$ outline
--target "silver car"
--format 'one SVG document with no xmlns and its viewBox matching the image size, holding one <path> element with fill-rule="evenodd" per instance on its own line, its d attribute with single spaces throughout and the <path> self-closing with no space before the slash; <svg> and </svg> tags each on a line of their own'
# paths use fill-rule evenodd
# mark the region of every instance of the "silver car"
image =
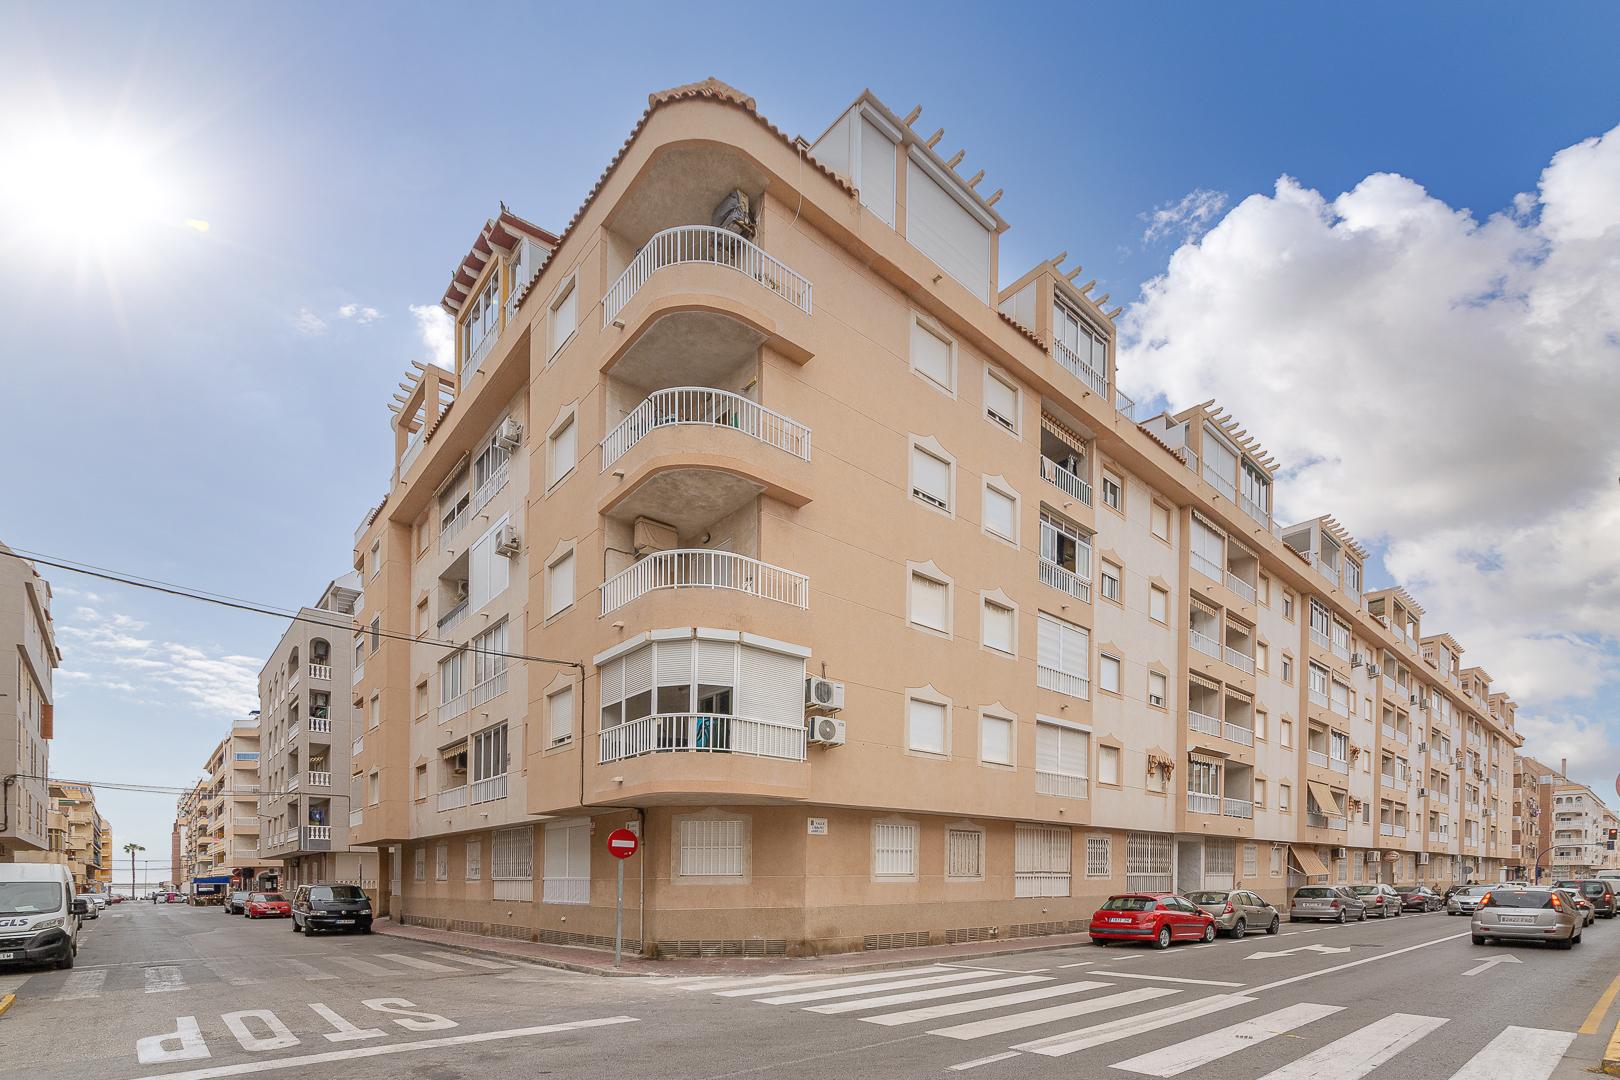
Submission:
<svg viewBox="0 0 1620 1080">
<path fill-rule="evenodd" d="M 1445 909 L 1448 915 L 1467 915 L 1472 913 L 1486 894 L 1490 892 L 1491 886 L 1473 885 L 1454 890 L 1446 899 Z"/>
<path fill-rule="evenodd" d="M 1277 934 L 1280 929 L 1280 915 L 1275 908 L 1255 893 L 1245 890 L 1190 891 L 1185 897 L 1215 918 L 1216 930 L 1240 938 L 1250 931 L 1263 929 L 1267 934 Z"/>
<path fill-rule="evenodd" d="M 1401 896 L 1391 886 L 1384 884 L 1351 885 L 1350 890 L 1364 902 L 1367 915 L 1377 915 L 1380 919 L 1401 915 L 1403 904 Z"/>
<path fill-rule="evenodd" d="M 1547 941 L 1562 949 L 1569 949 L 1582 939 L 1582 917 L 1571 894 L 1561 889 L 1503 885 L 1487 889 L 1474 910 L 1471 921 L 1472 940 L 1475 945 L 1483 945 L 1492 940 L 1534 940 Z"/>
<path fill-rule="evenodd" d="M 1289 921 L 1308 920 L 1346 922 L 1351 920 L 1362 921 L 1366 916 L 1366 909 L 1361 899 L 1347 889 L 1330 886 L 1303 886 L 1295 891 L 1289 909 Z"/>
</svg>

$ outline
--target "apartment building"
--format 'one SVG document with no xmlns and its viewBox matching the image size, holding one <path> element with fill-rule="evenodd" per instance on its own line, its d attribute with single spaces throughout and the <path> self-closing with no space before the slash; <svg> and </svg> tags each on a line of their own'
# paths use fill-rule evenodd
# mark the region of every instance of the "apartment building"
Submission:
<svg viewBox="0 0 1620 1080">
<path fill-rule="evenodd" d="M 21 854 L 49 850 L 48 818 L 52 805 L 48 783 L 50 741 L 54 736 L 54 695 L 51 678 L 61 659 L 54 635 L 50 584 L 33 565 L 0 543 L 0 655 L 0 714 L 10 714 L 10 722 L 0 723 L 0 862 L 16 861 Z"/>
<path fill-rule="evenodd" d="M 279 880 L 281 864 L 268 861 L 260 849 L 259 795 L 260 791 L 260 717 L 256 711 L 233 722 L 228 734 L 214 747 L 204 764 L 204 776 L 185 811 L 192 840 L 193 871 L 190 879 L 228 877 L 235 888 L 265 887 Z"/>
<path fill-rule="evenodd" d="M 99 822 L 98 837 L 101 862 L 96 868 L 93 876 L 98 885 L 99 891 L 110 892 L 117 850 L 114 846 L 111 823 L 103 816 Z"/>
<path fill-rule="evenodd" d="M 314 606 L 301 608 L 259 674 L 259 752 L 255 761 L 259 819 L 259 861 L 283 868 L 277 884 L 285 889 L 301 883 L 342 881 L 376 887 L 376 854 L 351 845 L 352 808 L 357 805 L 351 785 L 350 764 L 363 733 L 361 711 L 350 709 L 351 688 L 359 660 L 350 643 L 362 585 L 359 574 L 347 574 L 329 583 Z"/>
<path fill-rule="evenodd" d="M 63 815 L 63 850 L 78 891 L 106 891 L 110 877 L 112 852 L 110 825 L 97 810 L 94 791 L 90 785 L 66 782 L 53 782 L 48 786 L 53 806 Z"/>
<path fill-rule="evenodd" d="M 564 943 L 611 941 L 614 867 L 604 837 L 621 824 L 640 830 L 627 935 L 648 953 L 806 953 L 1076 931 L 1110 891 L 1243 885 L 1276 900 L 1301 882 L 1490 880 L 1510 861 L 1514 709 L 1448 634 L 1424 634 L 1421 605 L 1403 589 L 1368 590 L 1364 548 L 1331 516 L 1286 525 L 1272 517 L 1278 462 L 1214 402 L 1142 419 L 1115 384 L 1115 309 L 1058 256 L 1014 278 L 998 266 L 999 201 L 902 117 L 865 92 L 815 141 L 783 136 L 742 92 L 711 80 L 658 94 L 569 225 L 555 235 L 501 208 L 456 267 L 443 301 L 457 321 L 456 371 L 416 365 L 392 405 L 396 468 L 387 494 L 355 531 L 355 571 L 364 575 L 350 704 L 367 725 L 353 752 L 355 842 L 379 845 L 388 910 L 405 922 Z"/>
</svg>

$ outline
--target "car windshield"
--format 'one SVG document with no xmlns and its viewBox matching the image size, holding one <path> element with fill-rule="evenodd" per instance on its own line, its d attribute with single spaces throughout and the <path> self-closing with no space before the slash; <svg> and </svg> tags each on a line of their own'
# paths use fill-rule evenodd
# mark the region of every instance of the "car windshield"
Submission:
<svg viewBox="0 0 1620 1080">
<path fill-rule="evenodd" d="M 42 882 L 0 882 L 0 916 L 31 915 L 60 910 L 63 906 L 63 887 L 60 883 L 46 881 Z"/>
<path fill-rule="evenodd" d="M 1296 898 L 1334 898 L 1338 895 L 1335 890 L 1325 887 L 1306 887 L 1298 890 L 1295 894 Z"/>
<path fill-rule="evenodd" d="M 256 903 L 281 902 L 285 899 L 278 893 L 256 893 L 251 895 L 250 900 Z"/>
<path fill-rule="evenodd" d="M 336 885 L 334 886 L 320 886 L 312 887 L 310 891 L 310 901 L 353 901 L 365 899 L 364 893 L 356 886 L 348 885 Z"/>
<path fill-rule="evenodd" d="M 1201 892 L 1192 892 L 1185 894 L 1187 899 L 1196 904 L 1224 904 L 1228 898 L 1228 893 L 1220 891 L 1203 891 Z"/>
<path fill-rule="evenodd" d="M 1408 895 L 1424 891 L 1422 886 L 1406 886 L 1397 888 L 1397 893 L 1404 895 Z"/>
<path fill-rule="evenodd" d="M 1551 893 L 1546 890 L 1512 889 L 1498 889 L 1489 893 L 1489 899 L 1484 906 L 1506 908 L 1541 908 L 1550 906 Z"/>
<path fill-rule="evenodd" d="M 1368 895 L 1376 893 L 1380 891 L 1380 887 L 1376 885 L 1358 885 L 1351 888 L 1352 892 L 1358 895 Z"/>
<path fill-rule="evenodd" d="M 1491 891 L 1489 886 L 1471 886 L 1460 890 L 1460 895 L 1472 896 L 1476 897 L 1484 895 Z"/>
<path fill-rule="evenodd" d="M 1608 890 L 1608 886 L 1601 882 L 1587 882 L 1581 887 L 1586 896 L 1600 896 L 1605 894 Z"/>
<path fill-rule="evenodd" d="M 1130 896 L 1112 897 L 1102 905 L 1102 910 L 1117 911 L 1133 911 L 1138 912 L 1151 910 L 1155 903 L 1154 899 L 1148 897 Z"/>
</svg>

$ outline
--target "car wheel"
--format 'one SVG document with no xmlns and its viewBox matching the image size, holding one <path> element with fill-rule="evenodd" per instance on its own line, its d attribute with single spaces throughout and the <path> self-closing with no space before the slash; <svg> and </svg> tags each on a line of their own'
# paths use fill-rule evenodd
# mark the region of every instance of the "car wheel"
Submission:
<svg viewBox="0 0 1620 1080">
<path fill-rule="evenodd" d="M 1093 938 L 1091 943 L 1095 946 L 1100 947 L 1106 947 L 1110 943 L 1106 940 Z"/>
<path fill-rule="evenodd" d="M 1203 943 L 1209 943 L 1214 941 L 1216 937 L 1216 931 L 1214 923 L 1210 922 L 1205 927 L 1202 936 Z"/>
<path fill-rule="evenodd" d="M 1275 916 L 1265 931 L 1269 935 L 1276 935 L 1280 933 L 1280 917 Z"/>
<path fill-rule="evenodd" d="M 1486 936 L 1478 934 L 1472 934 L 1472 943 L 1475 945 L 1485 945 L 1487 942 Z"/>
<path fill-rule="evenodd" d="M 65 956 L 57 962 L 56 967 L 60 970 L 68 970 L 73 968 L 76 960 L 76 945 L 71 945 Z"/>
<path fill-rule="evenodd" d="M 1344 925 L 1348 920 L 1347 912 L 1341 908 L 1338 914 L 1337 921 L 1340 925 Z"/>
<path fill-rule="evenodd" d="M 1171 932 L 1168 926 L 1162 926 L 1158 932 L 1156 938 L 1156 946 L 1161 949 L 1167 949 L 1170 947 L 1172 940 Z"/>
<path fill-rule="evenodd" d="M 1357 921 L 1360 922 L 1365 922 L 1367 915 L 1365 908 L 1364 908 L 1359 915 Z"/>
<path fill-rule="evenodd" d="M 1573 937 L 1560 941 L 1554 942 L 1555 946 L 1562 950 L 1568 950 L 1572 948 L 1574 943 L 1574 938 Z"/>
<path fill-rule="evenodd" d="M 295 917 L 291 921 L 291 927 L 293 932 L 296 933 L 302 932 L 299 924 Z"/>
<path fill-rule="evenodd" d="M 1240 917 L 1232 929 L 1231 934 L 1232 938 L 1243 939 L 1246 935 L 1246 921 Z"/>
</svg>

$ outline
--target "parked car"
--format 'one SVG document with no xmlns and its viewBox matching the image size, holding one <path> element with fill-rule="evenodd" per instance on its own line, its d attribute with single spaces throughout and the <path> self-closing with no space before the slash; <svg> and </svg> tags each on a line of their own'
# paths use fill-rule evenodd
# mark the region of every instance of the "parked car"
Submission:
<svg viewBox="0 0 1620 1080">
<path fill-rule="evenodd" d="M 126 898 L 121 894 L 112 894 L 109 898 L 109 903 L 115 905 L 123 903 Z"/>
<path fill-rule="evenodd" d="M 238 914 L 245 914 L 245 904 L 250 892 L 246 890 L 236 890 L 227 894 L 222 904 L 222 908 L 227 915 Z"/>
<path fill-rule="evenodd" d="M 1549 942 L 1560 948 L 1569 949 L 1582 938 L 1582 920 L 1571 893 L 1563 889 L 1503 885 L 1487 888 L 1476 905 L 1471 918 L 1472 942 L 1478 946 L 1493 940 L 1539 940 Z"/>
<path fill-rule="evenodd" d="M 371 934 L 373 914 L 369 899 L 359 887 L 346 884 L 300 885 L 291 904 L 292 927 L 295 932 L 331 929 L 356 930 Z"/>
<path fill-rule="evenodd" d="M 273 892 L 269 893 L 257 892 L 249 894 L 243 903 L 245 918 L 252 919 L 264 917 L 290 917 L 291 913 L 290 903 L 282 894 Z"/>
<path fill-rule="evenodd" d="M 1307 920 L 1346 922 L 1352 920 L 1360 921 L 1366 918 L 1366 908 L 1362 900 L 1349 890 L 1328 886 L 1303 886 L 1295 891 L 1289 907 L 1289 922 Z"/>
<path fill-rule="evenodd" d="M 1277 934 L 1280 928 L 1280 916 L 1275 908 L 1256 894 L 1245 890 L 1194 891 L 1185 894 L 1185 898 L 1212 915 L 1217 930 L 1241 939 L 1249 930 L 1262 929 L 1269 934 Z"/>
<path fill-rule="evenodd" d="M 85 910 L 79 914 L 81 921 L 92 920 L 99 918 L 101 908 L 94 902 L 93 894 L 83 893 L 77 897 L 84 902 Z"/>
<path fill-rule="evenodd" d="M 1617 898 L 1615 890 L 1615 881 L 1593 878 L 1574 880 L 1561 880 L 1554 883 L 1554 887 L 1568 890 L 1589 902 L 1594 910 L 1596 916 L 1606 918 L 1615 918 L 1617 911 Z"/>
<path fill-rule="evenodd" d="M 75 897 L 72 875 L 64 865 L 56 864 L 0 863 L 0 968 L 16 965 L 47 963 L 65 969 L 74 967 L 81 919 L 93 917 L 94 906 L 85 897 Z"/>
<path fill-rule="evenodd" d="M 87 893 L 86 896 L 98 910 L 105 910 L 109 905 L 108 896 L 103 893 Z"/>
<path fill-rule="evenodd" d="M 1394 888 L 1385 884 L 1364 884 L 1350 887 L 1350 891 L 1360 898 L 1365 906 L 1366 914 L 1385 918 L 1400 915 L 1403 909 L 1403 901 Z"/>
<path fill-rule="evenodd" d="M 1490 890 L 1490 886 L 1472 885 L 1456 888 L 1447 895 L 1445 906 L 1448 915 L 1469 915 L 1477 908 L 1481 900 Z"/>
<path fill-rule="evenodd" d="M 1093 914 L 1089 929 L 1091 940 L 1101 947 L 1115 941 L 1137 941 L 1152 942 L 1159 948 L 1167 948 L 1176 940 L 1214 941 L 1216 931 L 1215 919 L 1211 914 L 1182 896 L 1164 893 L 1134 893 L 1112 896 Z"/>
<path fill-rule="evenodd" d="M 185 898 L 180 892 L 171 891 L 163 895 L 163 902 L 172 904 L 175 903 L 183 903 Z"/>
<path fill-rule="evenodd" d="M 1403 911 L 1431 912 L 1440 910 L 1443 905 L 1443 899 L 1429 887 L 1421 885 L 1411 885 L 1396 888 L 1402 899 Z"/>
</svg>

